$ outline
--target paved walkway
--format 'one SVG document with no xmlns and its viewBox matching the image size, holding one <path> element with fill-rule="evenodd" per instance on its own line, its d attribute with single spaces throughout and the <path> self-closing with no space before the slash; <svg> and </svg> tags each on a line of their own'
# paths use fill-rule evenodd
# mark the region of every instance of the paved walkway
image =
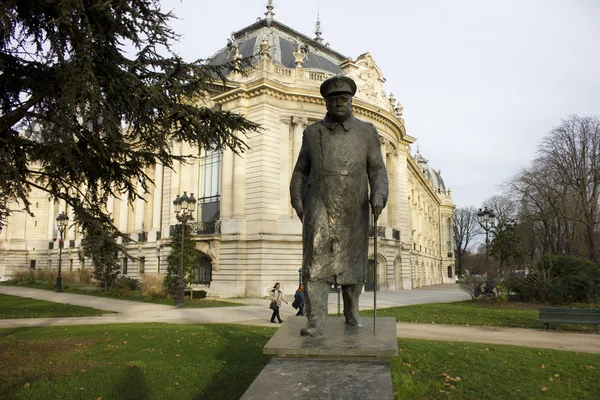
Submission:
<svg viewBox="0 0 600 400">
<path fill-rule="evenodd" d="M 93 317 L 61 318 L 10 319 L 0 320 L 0 328 L 43 326 L 155 322 L 189 324 L 232 323 L 265 326 L 275 326 L 269 322 L 270 312 L 267 300 L 255 298 L 227 300 L 241 303 L 240 306 L 221 308 L 195 308 L 179 309 L 169 306 L 67 293 L 57 293 L 45 290 L 6 286 L 1 285 L 0 293 L 82 306 L 111 311 L 116 313 Z M 600 354 L 600 335 L 513 328 L 499 328 L 430 324 L 419 324 L 398 322 L 397 327 L 398 337 L 405 338 L 502 344 L 585 352 Z M 450 302 L 468 299 L 468 295 L 460 290 L 457 285 L 441 285 L 413 290 L 382 292 L 377 292 L 377 304 L 378 308 L 416 304 Z M 373 308 L 373 292 L 367 292 L 360 296 L 360 305 L 362 309 Z M 281 311 L 282 319 L 294 315 L 296 311 L 289 305 L 284 305 Z M 330 313 L 337 310 L 337 294 L 331 293 L 329 300 Z"/>
</svg>

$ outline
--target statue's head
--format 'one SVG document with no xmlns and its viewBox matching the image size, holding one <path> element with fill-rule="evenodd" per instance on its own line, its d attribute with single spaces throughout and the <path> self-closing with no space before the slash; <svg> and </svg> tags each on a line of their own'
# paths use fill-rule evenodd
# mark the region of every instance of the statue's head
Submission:
<svg viewBox="0 0 600 400">
<path fill-rule="evenodd" d="M 321 95 L 325 98 L 328 115 L 333 119 L 339 122 L 342 122 L 348 119 L 352 113 L 352 98 L 356 92 L 357 88 L 356 84 L 352 79 L 342 75 L 336 75 L 324 81 L 320 88 Z"/>
</svg>

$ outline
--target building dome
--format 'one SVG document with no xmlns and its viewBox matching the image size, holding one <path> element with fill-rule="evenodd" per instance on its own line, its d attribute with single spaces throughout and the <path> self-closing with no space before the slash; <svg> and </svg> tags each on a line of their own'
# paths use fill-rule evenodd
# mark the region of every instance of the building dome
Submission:
<svg viewBox="0 0 600 400">
<path fill-rule="evenodd" d="M 339 75 L 342 71 L 339 65 L 348 58 L 333 50 L 326 45 L 322 44 L 320 38 L 312 39 L 275 20 L 261 19 L 253 24 L 233 33 L 226 47 L 222 48 L 210 58 L 210 64 L 221 64 L 231 61 L 236 53 L 240 52 L 237 56 L 246 57 L 255 56 L 253 63 L 257 63 L 265 55 L 261 55 L 261 44 L 266 41 L 268 45 L 268 55 L 274 63 L 287 68 L 294 68 L 300 65 L 304 68 L 325 71 Z"/>
<path fill-rule="evenodd" d="M 414 158 L 420 166 L 422 171 L 425 175 L 431 182 L 434 188 L 439 188 L 445 191 L 446 187 L 444 182 L 441 176 L 441 170 L 436 170 L 431 167 L 428 160 L 422 155 L 417 148 L 417 152 Z"/>
</svg>

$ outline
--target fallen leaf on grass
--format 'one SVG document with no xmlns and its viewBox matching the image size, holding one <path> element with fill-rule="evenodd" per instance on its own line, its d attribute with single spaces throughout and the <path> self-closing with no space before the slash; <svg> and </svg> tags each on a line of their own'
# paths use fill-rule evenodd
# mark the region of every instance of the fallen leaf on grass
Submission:
<svg viewBox="0 0 600 400">
<path fill-rule="evenodd" d="M 542 387 L 540 390 L 543 392 L 547 392 L 548 389 L 546 387 Z"/>
<path fill-rule="evenodd" d="M 28 388 L 32 385 L 28 382 L 24 384 L 23 387 Z"/>
<path fill-rule="evenodd" d="M 586 370 L 593 369 L 594 369 L 594 367 L 587 365 L 585 367 Z"/>
<path fill-rule="evenodd" d="M 546 367 L 543 363 L 541 366 L 542 369 L 545 369 Z"/>
</svg>

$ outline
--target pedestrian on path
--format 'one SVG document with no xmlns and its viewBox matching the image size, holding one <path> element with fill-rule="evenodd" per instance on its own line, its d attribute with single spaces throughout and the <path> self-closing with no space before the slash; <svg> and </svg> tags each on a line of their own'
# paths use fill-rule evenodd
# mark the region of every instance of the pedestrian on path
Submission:
<svg viewBox="0 0 600 400">
<path fill-rule="evenodd" d="M 292 304 L 294 308 L 298 309 L 296 316 L 304 316 L 305 300 L 305 293 L 303 284 L 300 284 L 298 289 L 297 290 L 294 295 L 294 303 Z"/>
<path fill-rule="evenodd" d="M 270 301 L 271 299 L 270 309 L 273 310 L 270 322 L 275 324 L 275 317 L 279 321 L 277 322 L 281 323 L 284 321 L 280 318 L 279 311 L 282 301 L 288 304 L 288 303 L 283 296 L 283 294 L 280 290 L 280 284 L 276 283 L 270 293 Z"/>
</svg>

